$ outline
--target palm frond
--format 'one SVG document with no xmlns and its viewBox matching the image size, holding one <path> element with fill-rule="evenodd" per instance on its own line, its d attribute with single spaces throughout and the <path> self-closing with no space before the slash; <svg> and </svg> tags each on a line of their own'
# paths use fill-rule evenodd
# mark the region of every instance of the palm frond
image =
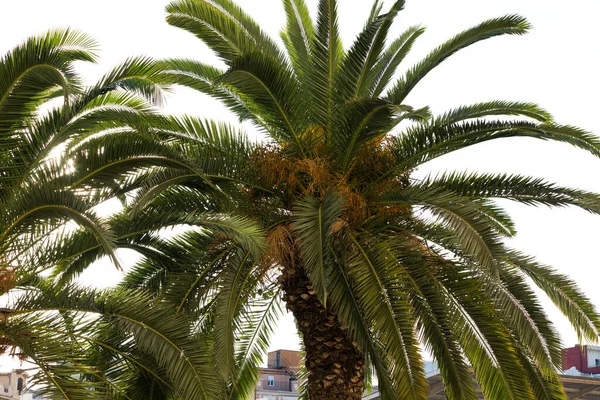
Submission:
<svg viewBox="0 0 600 400">
<path fill-rule="evenodd" d="M 585 191 L 557 186 L 542 179 L 518 175 L 504 174 L 497 175 L 491 174 L 482 174 L 463 172 L 452 172 L 442 174 L 436 177 L 428 177 L 421 184 L 432 187 L 437 187 L 452 191 L 461 196 L 473 198 L 499 198 L 508 199 L 528 205 L 543 205 L 554 207 L 576 206 L 593 213 L 599 213 L 600 198 L 595 194 Z"/>
<path fill-rule="evenodd" d="M 387 102 L 377 99 L 363 99 L 359 100 L 347 102 L 337 110 L 337 114 L 333 121 L 331 140 L 335 152 L 339 158 L 340 168 L 342 172 L 346 173 L 350 167 L 354 158 L 360 149 L 366 143 L 385 134 L 393 124 L 393 110 Z"/>
<path fill-rule="evenodd" d="M 406 133 L 400 137 L 394 139 L 393 147 L 398 159 L 398 171 L 405 171 L 445 154 L 476 144 L 491 140 L 512 137 L 530 137 L 545 140 L 551 140 L 566 143 L 587 151 L 596 156 L 600 156 L 600 142 L 597 137 L 590 133 L 578 128 L 550 123 L 537 123 L 522 121 L 474 121 L 447 125 L 439 125 L 425 124 L 421 126 L 408 129 Z"/>
<path fill-rule="evenodd" d="M 399 192 L 393 196 L 399 201 L 412 205 L 420 205 L 432 213 L 437 222 L 447 227 L 449 232 L 455 237 L 464 257 L 477 262 L 489 273 L 498 274 L 495 256 L 502 248 L 498 233 L 504 231 L 511 234 L 511 227 L 504 227 L 502 220 L 494 217 L 499 215 L 502 219 L 503 216 L 482 204 L 465 199 L 448 192 L 441 191 L 431 188 L 415 186 Z M 498 228 L 492 222 L 494 221 L 499 224 Z"/>
<path fill-rule="evenodd" d="M 600 317 L 594 306 L 571 279 L 562 274 L 557 273 L 553 268 L 538 263 L 531 257 L 526 256 L 518 252 L 514 251 L 507 255 L 507 262 L 513 265 L 531 278 L 536 285 L 545 292 L 552 301 L 570 321 L 578 336 L 580 341 L 584 339 L 592 341 L 597 340 L 600 326 Z"/>
<path fill-rule="evenodd" d="M 352 244 L 353 251 L 348 268 L 348 273 L 354 283 L 354 288 L 361 303 L 361 307 L 366 314 L 367 318 L 372 321 L 373 329 L 384 346 L 384 352 L 390 376 L 395 385 L 399 398 L 425 399 L 427 395 L 426 381 L 424 375 L 422 360 L 414 334 L 414 319 L 405 293 L 397 286 L 397 275 L 391 271 L 397 271 L 394 257 L 385 250 L 384 243 L 361 243 L 357 237 L 349 233 L 349 239 Z"/>
<path fill-rule="evenodd" d="M 298 77 L 303 77 L 307 75 L 312 68 L 313 43 L 315 39 L 315 28 L 304 0 L 283 0 L 283 3 L 287 19 L 286 29 L 281 32 L 281 37 L 286 47 L 288 55 Z"/>
<path fill-rule="evenodd" d="M 347 326 L 349 336 L 358 344 L 368 359 L 367 365 L 371 365 L 377 375 L 379 391 L 387 399 L 399 399 L 397 391 L 397 385 L 390 375 L 385 354 L 384 343 L 372 335 L 372 322 L 363 311 L 363 302 L 359 294 L 355 291 L 352 279 L 349 275 L 345 261 L 337 258 L 331 272 L 329 299 L 331 305 L 343 323 Z"/>
<path fill-rule="evenodd" d="M 300 140 L 301 126 L 298 126 L 298 120 L 302 121 L 300 115 L 303 111 L 292 73 L 288 68 L 280 66 L 271 59 L 254 52 L 251 56 L 238 58 L 227 73 L 218 78 L 217 83 L 232 87 L 236 91 L 243 92 L 250 111 L 261 116 L 261 125 L 277 140 L 282 141 L 282 145 L 289 145 L 294 146 L 294 150 L 302 156 L 306 153 Z"/>
<path fill-rule="evenodd" d="M 348 100 L 360 97 L 369 94 L 371 88 L 370 84 L 378 74 L 378 70 L 374 68 L 382 55 L 389 30 L 397 14 L 403 9 L 405 0 L 397 0 L 385 15 L 381 15 L 368 22 L 364 29 L 358 36 L 347 53 L 340 67 L 340 72 L 337 79 L 338 83 L 336 85 L 344 100 Z M 375 5 L 376 10 L 377 2 Z"/>
<path fill-rule="evenodd" d="M 72 66 L 75 61 L 95 61 L 96 42 L 88 36 L 76 31 L 65 29 L 48 31 L 45 35 L 32 37 L 10 51 L 0 59 L 0 135 L 4 137 L 14 129 L 24 128 L 23 122 L 34 115 L 39 105 L 50 98 L 49 93 L 58 88 L 67 101 L 70 95 L 81 90 L 81 83 Z"/>
<path fill-rule="evenodd" d="M 448 398 L 465 399 L 477 399 L 470 370 L 462 350 L 459 333 L 453 331 L 453 321 L 448 307 L 436 284 L 432 285 L 431 268 L 422 268 L 423 256 L 415 257 L 414 250 L 408 252 L 405 245 L 398 244 L 396 249 L 401 265 L 406 271 L 411 288 L 409 298 L 415 310 L 416 321 L 420 334 L 420 340 L 425 344 L 425 350 L 431 352 L 437 361 L 444 384 L 445 392 Z M 425 263 L 435 263 L 434 257 L 425 257 Z"/>
<path fill-rule="evenodd" d="M 389 45 L 373 68 L 372 78 L 367 81 L 371 96 L 380 96 L 386 88 L 396 71 L 398 67 L 412 48 L 415 41 L 424 33 L 425 29 L 419 26 L 412 26 L 407 29 L 396 39 Z"/>
<path fill-rule="evenodd" d="M 228 378 L 237 376 L 238 372 L 235 360 L 235 333 L 237 329 L 235 323 L 242 306 L 249 298 L 253 286 L 249 282 L 253 276 L 254 266 L 250 259 L 250 253 L 239 251 L 234 253 L 228 262 L 228 266 L 217 302 L 217 307 L 218 311 L 215 318 L 215 328 L 218 333 L 215 339 L 215 354 L 218 361 L 217 367 L 223 379 L 227 380 Z"/>
<path fill-rule="evenodd" d="M 433 123 L 441 125 L 446 124 L 451 124 L 469 119 L 473 119 L 498 115 L 509 116 L 523 116 L 531 118 L 540 122 L 549 122 L 553 118 L 547 111 L 536 104 L 532 103 L 501 101 L 492 101 L 490 102 L 478 103 L 459 107 L 453 110 L 447 112 L 436 118 Z"/>
<path fill-rule="evenodd" d="M 229 399 L 247 398 L 254 392 L 259 373 L 259 368 L 270 344 L 270 340 L 274 333 L 277 322 L 283 313 L 280 294 L 278 290 L 268 287 L 262 291 L 262 298 L 252 300 L 245 305 L 245 310 L 240 313 L 239 331 L 237 343 L 236 360 L 238 373 L 234 380 Z"/>
<path fill-rule="evenodd" d="M 331 130 L 330 122 L 333 114 L 335 86 L 336 78 L 339 68 L 344 56 L 344 52 L 339 33 L 337 17 L 337 0 L 319 0 L 315 37 L 313 44 L 314 52 L 312 73 L 307 77 L 308 85 L 311 89 L 310 95 L 311 113 L 314 117 L 317 124 L 327 127 L 327 131 Z"/>
<path fill-rule="evenodd" d="M 132 57 L 113 68 L 107 73 L 94 85 L 89 88 L 84 92 L 80 101 L 87 102 L 90 100 L 115 89 L 123 89 L 130 93 L 134 93 L 146 99 L 154 104 L 162 105 L 164 100 L 164 92 L 169 89 L 171 81 L 165 72 L 164 63 L 148 57 Z"/>
<path fill-rule="evenodd" d="M 135 361 L 135 353 L 126 355 L 108 345 L 108 342 L 95 340 L 93 328 L 104 323 L 110 323 L 116 331 L 133 338 L 139 351 L 152 357 L 164 373 L 164 377 L 182 398 L 217 398 L 222 389 L 215 378 L 211 354 L 205 340 L 190 335 L 188 320 L 173 313 L 172 306 L 141 293 L 124 290 L 116 290 L 105 292 L 96 292 L 88 289 L 84 290 L 72 286 L 60 291 L 47 287 L 19 298 L 10 319 L 4 323 L 6 331 L 21 323 L 33 323 L 32 332 L 47 332 L 49 337 L 54 339 L 54 345 L 59 338 L 76 338 L 84 345 L 99 346 L 128 361 Z M 46 375 L 50 383 L 47 387 L 55 393 L 57 386 L 65 399 L 88 398 L 89 388 L 93 388 L 95 384 L 89 381 L 73 382 L 74 361 L 80 372 L 94 375 L 94 371 L 88 369 L 76 358 L 58 364 L 40 363 L 49 367 Z M 49 318 L 58 311 L 70 313 L 74 316 L 97 316 L 101 321 L 80 324 L 81 331 L 75 331 L 76 336 L 69 334 L 70 330 L 61 331 L 56 325 L 56 316 Z M 55 383 L 59 379 L 63 382 L 71 382 L 72 388 L 62 389 Z M 24 336 L 18 340 L 27 344 L 33 341 Z M 35 357 L 41 353 L 32 348 L 31 354 Z M 72 345 L 73 350 L 79 350 L 79 345 Z M 55 345 L 50 351 L 56 351 Z M 85 352 L 85 346 L 81 350 Z"/>
<path fill-rule="evenodd" d="M 453 317 L 454 331 L 460 339 L 462 348 L 475 371 L 476 377 L 485 396 L 489 398 L 513 398 L 534 399 L 531 388 L 525 376 L 520 372 L 522 367 L 517 355 L 519 354 L 511 338 L 510 333 L 494 310 L 494 306 L 490 302 L 489 298 L 482 296 L 482 283 L 475 274 L 465 268 L 439 269 L 437 275 L 444 300 L 453 311 L 448 314 Z"/>
<path fill-rule="evenodd" d="M 478 25 L 455 36 L 451 39 L 433 50 L 430 54 L 406 72 L 405 76 L 398 81 L 389 91 L 386 98 L 393 104 L 401 104 L 414 87 L 433 69 L 449 57 L 458 51 L 482 40 L 488 39 L 496 36 L 508 34 L 513 35 L 521 35 L 525 33 L 529 30 L 530 26 L 526 19 L 517 15 L 510 15 L 488 20 Z"/>
<path fill-rule="evenodd" d="M 167 23 L 191 32 L 203 41 L 224 61 L 229 64 L 240 56 L 247 54 L 256 50 L 261 51 L 268 55 L 277 57 L 279 53 L 276 45 L 263 33 L 258 25 L 237 6 L 229 0 L 183 0 L 173 2 L 167 5 Z"/>
<path fill-rule="evenodd" d="M 339 196 L 332 192 L 327 192 L 322 200 L 314 198 L 307 198 L 297 204 L 294 213 L 293 229 L 300 241 L 300 251 L 306 271 L 321 302 L 326 306 L 327 302 L 327 291 L 329 276 L 328 248 L 331 240 L 331 231 L 333 224 L 342 211 L 342 203 Z"/>
</svg>

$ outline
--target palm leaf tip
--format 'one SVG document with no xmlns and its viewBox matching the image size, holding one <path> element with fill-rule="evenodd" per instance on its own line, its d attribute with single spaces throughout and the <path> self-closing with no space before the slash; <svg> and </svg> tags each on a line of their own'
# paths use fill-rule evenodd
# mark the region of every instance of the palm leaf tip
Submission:
<svg viewBox="0 0 600 400">
<path fill-rule="evenodd" d="M 531 26 L 525 18 L 516 14 L 513 14 L 491 19 L 458 34 L 435 49 L 421 61 L 410 69 L 396 84 L 388 93 L 387 98 L 394 104 L 401 104 L 407 96 L 418 83 L 422 79 L 432 70 L 439 65 L 445 60 L 460 50 L 480 41 L 494 37 L 504 35 L 521 35 L 527 33 Z"/>
</svg>

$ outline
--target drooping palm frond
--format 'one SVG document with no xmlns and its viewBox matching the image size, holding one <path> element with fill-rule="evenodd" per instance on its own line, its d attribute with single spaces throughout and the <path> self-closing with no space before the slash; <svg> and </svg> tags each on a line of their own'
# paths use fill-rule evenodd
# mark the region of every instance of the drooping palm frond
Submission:
<svg viewBox="0 0 600 400">
<path fill-rule="evenodd" d="M 404 134 L 396 138 L 392 147 L 398 158 L 397 172 L 408 170 L 442 155 L 464 148 L 490 140 L 512 137 L 530 137 L 545 140 L 553 140 L 569 144 L 587 151 L 596 156 L 600 155 L 598 138 L 594 135 L 581 129 L 549 123 L 536 123 L 525 121 L 488 121 L 477 120 L 461 123 L 442 125 L 427 124 L 411 128 Z"/>
<path fill-rule="evenodd" d="M 164 64 L 147 57 L 133 57 L 114 67 L 100 79 L 97 83 L 86 90 L 82 97 L 83 102 L 95 98 L 100 95 L 116 89 L 121 89 L 125 90 L 129 93 L 134 93 L 156 105 L 162 105 L 164 93 L 168 89 L 171 82 L 170 76 L 165 73 Z"/>
<path fill-rule="evenodd" d="M 460 334 L 452 329 L 454 322 L 448 310 L 445 300 L 439 292 L 438 284 L 432 285 L 431 272 L 425 268 L 421 268 L 415 262 L 403 262 L 402 264 L 408 276 L 411 289 L 409 297 L 417 315 L 416 324 L 419 330 L 420 341 L 424 344 L 425 350 L 431 353 L 439 363 L 440 369 L 445 385 L 445 392 L 449 398 L 472 399 L 477 398 L 473 385 L 470 368 L 461 349 Z"/>
<path fill-rule="evenodd" d="M 293 225 L 293 230 L 297 235 L 300 242 L 300 253 L 305 267 L 321 302 L 326 306 L 327 300 L 330 260 L 329 249 L 332 226 L 341 213 L 342 209 L 342 204 L 339 197 L 334 193 L 330 192 L 325 194 L 322 200 L 314 198 L 307 198 L 296 205 L 295 214 L 296 218 Z"/>
<path fill-rule="evenodd" d="M 468 270 L 446 272 L 442 270 L 439 277 L 443 295 L 445 299 L 456 318 L 455 332 L 459 335 L 462 347 L 474 370 L 486 398 L 533 398 L 528 380 L 520 371 L 522 367 L 517 357 L 518 351 L 511 339 L 509 330 L 502 322 L 499 316 L 495 314 L 489 298 L 478 294 L 481 286 L 481 281 Z M 461 279 L 457 280 L 457 272 Z"/>
<path fill-rule="evenodd" d="M 483 117 L 487 117 L 495 115 L 512 116 L 521 116 L 528 117 L 541 122 L 549 122 L 553 119 L 548 112 L 536 104 L 532 103 L 497 101 L 478 103 L 473 105 L 463 106 L 445 113 L 433 122 L 439 125 L 456 123 L 461 121 Z"/>
<path fill-rule="evenodd" d="M 228 261 L 224 279 L 217 301 L 217 311 L 215 319 L 215 328 L 220 334 L 215 339 L 215 353 L 219 360 L 220 373 L 225 380 L 230 376 L 236 376 L 238 372 L 235 360 L 234 346 L 236 329 L 235 322 L 243 304 L 248 301 L 254 285 L 252 285 L 253 274 L 252 273 L 255 266 L 250 257 L 250 253 L 245 251 L 234 251 Z"/>
<path fill-rule="evenodd" d="M 372 335 L 372 320 L 363 312 L 362 297 L 356 292 L 354 284 L 342 260 L 337 259 L 331 272 L 330 289 L 329 295 L 330 303 L 337 311 L 339 318 L 347 325 L 349 333 L 368 357 L 369 364 L 374 370 L 378 380 L 378 385 L 380 393 L 387 398 L 392 399 L 398 398 L 397 389 L 397 383 L 390 374 L 386 358 L 385 343 Z"/>
<path fill-rule="evenodd" d="M 427 393 L 427 386 L 424 374 L 421 355 L 413 334 L 414 320 L 407 301 L 406 294 L 398 284 L 398 280 L 393 271 L 395 260 L 388 252 L 384 243 L 377 243 L 375 239 L 366 240 L 349 233 L 349 239 L 352 244 L 352 255 L 348 258 L 347 273 L 354 283 L 353 289 L 361 301 L 361 308 L 372 325 L 374 331 L 384 347 L 382 355 L 395 389 L 397 398 L 425 398 Z"/>
<path fill-rule="evenodd" d="M 589 212 L 598 213 L 599 198 L 595 193 L 574 189 L 561 187 L 547 182 L 542 179 L 522 176 L 505 174 L 499 175 L 467 173 L 446 173 L 436 178 L 428 178 L 421 183 L 424 186 L 441 188 L 452 191 L 459 195 L 475 199 L 494 198 L 508 199 L 529 205 L 541 205 L 562 207 L 567 206 L 577 206 Z"/>
<path fill-rule="evenodd" d="M 558 273 L 551 267 L 542 265 L 537 262 L 531 257 L 526 256 L 518 252 L 513 251 L 508 254 L 507 262 L 519 269 L 534 281 L 536 285 L 546 293 L 553 302 L 569 320 L 573 326 L 580 340 L 597 340 L 599 329 L 599 318 L 595 307 L 576 285 L 573 281 L 566 276 Z"/>
<path fill-rule="evenodd" d="M 279 53 L 276 45 L 260 30 L 259 26 L 246 15 L 239 7 L 229 0 L 217 0 L 213 1 L 202 0 L 198 1 L 180 1 L 170 3 L 167 7 L 167 22 L 173 25 L 187 30 L 193 33 L 202 40 L 226 62 L 231 62 L 239 56 L 249 53 L 258 48 L 271 55 Z"/>
<path fill-rule="evenodd" d="M 252 262 L 252 254 L 225 238 L 204 231 L 183 233 L 170 240 L 166 240 L 157 235 L 132 241 L 144 247 L 137 249 L 144 257 L 125 278 L 122 286 L 141 289 L 147 288 L 156 294 L 164 293 L 167 299 L 178 305 L 175 310 L 191 319 L 192 330 L 199 332 L 215 332 L 214 348 L 216 371 L 224 381 L 223 387 L 228 389 L 230 398 L 243 397 L 250 394 L 254 388 L 259 366 L 266 351 L 277 318 L 281 313 L 280 299 L 273 284 L 273 274 L 256 274 L 257 263 Z M 262 282 L 258 291 L 256 278 Z"/>
<path fill-rule="evenodd" d="M 247 398 L 252 395 L 256 387 L 256 382 L 263 357 L 269 348 L 270 340 L 274 335 L 278 318 L 282 315 L 281 299 L 276 289 L 267 287 L 262 294 L 262 298 L 247 302 L 244 309 L 240 314 L 238 326 L 238 332 L 237 344 L 240 350 L 236 353 L 237 373 L 232 384 L 229 399 Z"/>
<path fill-rule="evenodd" d="M 442 191 L 429 188 L 422 188 L 415 186 L 401 192 L 393 202 L 399 201 L 406 204 L 423 206 L 427 210 L 432 213 L 437 222 L 447 227 L 457 240 L 457 244 L 463 252 L 463 256 L 472 258 L 491 273 L 497 273 L 496 254 L 501 247 L 499 232 L 506 231 L 511 234 L 510 220 L 508 224 L 500 218 L 493 218 L 498 214 L 490 216 L 494 209 L 480 203 L 457 197 L 451 192 Z"/>
<path fill-rule="evenodd" d="M 135 94 L 137 90 L 145 91 L 131 80 L 145 80 L 147 87 L 151 86 L 155 94 L 161 92 L 159 75 L 155 63 L 150 60 L 131 60 L 126 66 L 117 68 L 91 89 L 84 89 L 79 84 L 72 63 L 79 60 L 93 61 L 94 42 L 86 36 L 69 30 L 50 32 L 44 36 L 29 39 L 25 44 L 8 53 L 0 64 L 7 76 L 2 82 L 8 82 L 9 77 L 13 76 L 14 80 L 5 95 L 5 100 L 31 98 L 31 112 L 20 115 L 21 123 L 10 128 L 6 135 L 9 139 L 5 160 L 2 164 L 2 178 L 0 184 L 0 199 L 5 218 L 0 225 L 3 258 L 15 261 L 15 255 L 25 254 L 47 234 L 54 231 L 70 221 L 76 223 L 89 230 L 107 252 L 112 253 L 112 234 L 103 222 L 96 217 L 91 209 L 103 199 L 96 194 L 69 191 L 71 166 L 65 164 L 65 158 L 56 160 L 56 153 L 67 144 L 108 131 L 125 131 L 143 128 L 152 112 L 152 105 Z M 64 104 L 39 116 L 35 115 L 40 105 L 54 96 L 49 90 L 59 83 L 49 81 L 36 83 L 29 82 L 31 71 L 37 71 L 39 66 L 42 70 L 51 69 L 64 74 Z M 26 85 L 35 85 L 40 92 L 25 91 Z M 19 68 L 26 68 L 21 75 L 9 75 Z M 8 122 L 9 116 L 1 116 L 0 121 Z M 131 91 L 114 91 L 118 86 Z"/>
<path fill-rule="evenodd" d="M 39 105 L 52 97 L 52 91 L 59 91 L 68 103 L 70 95 L 81 90 L 81 83 L 73 68 L 74 61 L 86 61 L 90 62 L 95 60 L 96 42 L 88 36 L 79 32 L 66 29 L 50 31 L 44 35 L 31 37 L 24 43 L 14 48 L 0 59 L 0 132 L 3 142 L 9 138 L 14 130 L 24 128 L 24 122 L 34 116 Z"/>
<path fill-rule="evenodd" d="M 113 256 L 113 260 L 119 265 L 113 253 L 113 239 L 112 234 L 103 221 L 90 211 L 90 204 L 79 199 L 71 193 L 45 186 L 22 191 L 3 207 L 6 217 L 2 223 L 2 228 L 0 236 L 0 252 L 5 255 L 5 258 L 11 254 L 18 254 L 24 251 L 28 243 L 37 237 L 46 233 L 50 229 L 70 220 L 93 233 L 95 240 L 109 255 Z"/>
<path fill-rule="evenodd" d="M 104 398 L 141 399 L 156 398 L 218 398 L 224 396 L 225 382 L 219 383 L 214 374 L 211 336 L 195 333 L 186 315 L 178 314 L 174 305 L 154 294 L 124 289 L 99 292 L 69 285 L 70 280 L 100 257 L 109 256 L 118 267 L 115 248 L 130 245 L 131 232 L 121 216 L 106 219 L 99 217 L 95 209 L 103 201 L 128 192 L 108 177 L 109 165 L 92 163 L 105 151 L 102 146 L 95 147 L 96 155 L 82 148 L 105 134 L 137 134 L 150 131 L 150 122 L 159 120 L 154 108 L 168 85 L 163 64 L 146 58 L 131 59 L 111 71 L 94 86 L 85 89 L 74 69 L 75 61 L 94 61 L 95 43 L 87 36 L 71 30 L 57 30 L 28 40 L 0 59 L 0 211 L 0 259 L 2 263 L 2 293 L 17 299 L 4 314 L 1 325 L 2 349 L 36 364 L 38 373 L 32 382 L 53 398 L 75 399 Z M 212 226 L 226 237 L 243 234 L 241 224 L 228 224 L 224 216 L 210 216 Z M 61 95 L 63 102 L 50 110 L 40 108 L 48 101 Z M 50 271 L 54 274 L 52 283 L 44 281 L 38 274 Z M 141 386 L 148 382 L 157 389 L 150 395 Z M 252 250 L 260 253 L 259 243 Z"/>
<path fill-rule="evenodd" d="M 117 398 L 128 398 L 126 386 L 122 386 L 117 372 L 127 375 L 131 369 L 142 369 L 182 398 L 214 399 L 219 397 L 223 389 L 214 374 L 212 358 L 207 350 L 211 340 L 198 337 L 190 333 L 190 325 L 185 317 L 174 313 L 172 305 L 138 291 L 116 290 L 101 292 L 69 286 L 63 289 L 57 289 L 41 283 L 18 298 L 12 311 L 2 325 L 2 333 L 5 339 L 16 346 L 40 368 L 35 383 L 42 387 L 43 393 L 65 399 L 103 398 L 110 393 Z M 98 369 L 107 365 L 91 365 L 88 356 L 96 351 L 108 352 L 113 360 L 108 370 Z M 156 370 L 147 369 L 144 357 L 150 357 L 160 369 Z M 110 325 L 110 336 L 102 329 Z"/>
</svg>

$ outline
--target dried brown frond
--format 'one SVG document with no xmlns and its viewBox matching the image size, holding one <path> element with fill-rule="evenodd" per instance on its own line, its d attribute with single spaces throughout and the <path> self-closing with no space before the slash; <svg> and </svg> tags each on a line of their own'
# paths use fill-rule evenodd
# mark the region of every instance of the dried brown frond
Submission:
<svg viewBox="0 0 600 400">
<path fill-rule="evenodd" d="M 348 221 L 338 218 L 333 223 L 331 227 L 331 234 L 335 235 L 348 227 Z"/>
</svg>

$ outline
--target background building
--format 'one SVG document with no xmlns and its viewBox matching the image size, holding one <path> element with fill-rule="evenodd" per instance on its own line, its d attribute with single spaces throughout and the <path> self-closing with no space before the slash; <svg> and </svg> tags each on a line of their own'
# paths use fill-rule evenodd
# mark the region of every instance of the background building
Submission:
<svg viewBox="0 0 600 400">
<path fill-rule="evenodd" d="M 584 346 L 576 345 L 576 346 L 562 350 L 562 358 L 563 370 L 567 370 L 574 368 L 578 371 L 585 374 L 600 374 L 600 347 L 596 346 Z"/>
<path fill-rule="evenodd" d="M 563 374 L 559 375 L 562 384 L 569 400 L 600 400 L 600 376 L 595 374 L 600 374 L 600 369 L 596 365 L 600 357 L 600 347 L 592 346 L 577 346 L 563 350 Z M 436 400 L 445 400 L 444 386 L 436 364 L 432 362 L 425 362 L 425 370 L 429 388 L 427 399 Z M 363 397 L 364 400 L 381 400 L 376 387 L 372 392 Z M 483 395 L 475 379 L 473 382 L 479 399 L 484 399 Z"/>
<path fill-rule="evenodd" d="M 27 392 L 25 391 L 29 375 L 24 369 L 14 369 L 9 372 L 0 372 L 0 400 L 4 399 L 21 400 L 36 400 L 41 398 L 33 392 Z"/>
<path fill-rule="evenodd" d="M 279 350 L 268 353 L 268 364 L 267 368 L 261 368 L 259 374 L 259 379 L 256 386 L 254 399 L 258 400 L 294 400 L 298 398 L 298 391 L 300 384 L 298 376 L 301 367 L 302 359 L 300 352 L 289 350 Z"/>
</svg>

